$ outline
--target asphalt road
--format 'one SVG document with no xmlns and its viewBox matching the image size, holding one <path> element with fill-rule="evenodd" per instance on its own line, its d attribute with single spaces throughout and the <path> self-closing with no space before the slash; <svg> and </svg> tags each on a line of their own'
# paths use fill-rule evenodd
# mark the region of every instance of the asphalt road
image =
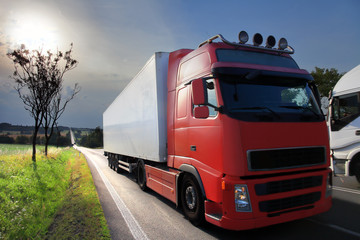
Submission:
<svg viewBox="0 0 360 240">
<path fill-rule="evenodd" d="M 103 150 L 95 150 L 77 147 L 84 154 L 88 161 L 105 215 L 113 239 L 210 239 L 307 239 L 360 239 L 360 184 L 352 177 L 334 177 L 333 206 L 331 210 L 325 213 L 309 218 L 253 230 L 241 231 L 228 231 L 209 224 L 199 228 L 195 227 L 187 221 L 180 210 L 176 209 L 176 205 L 151 190 L 145 192 L 141 191 L 132 175 L 125 172 L 118 174 L 107 166 L 107 159 L 103 154 Z"/>
</svg>

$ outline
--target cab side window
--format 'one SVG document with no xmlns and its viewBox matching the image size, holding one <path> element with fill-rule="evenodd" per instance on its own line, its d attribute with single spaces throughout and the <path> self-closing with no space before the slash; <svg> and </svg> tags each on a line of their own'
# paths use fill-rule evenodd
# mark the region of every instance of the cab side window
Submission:
<svg viewBox="0 0 360 240">
<path fill-rule="evenodd" d="M 213 79 L 210 79 L 205 82 L 207 82 L 207 86 L 208 102 L 209 103 L 215 106 L 218 106 L 216 95 L 215 87 L 215 83 Z M 212 107 L 209 107 L 209 116 L 215 116 L 217 115 L 217 111 Z"/>
<path fill-rule="evenodd" d="M 332 131 L 338 131 L 360 116 L 360 112 L 359 95 L 358 93 L 354 94 L 351 94 L 334 98 L 332 105 L 332 112 L 333 114 L 331 123 L 331 127 Z"/>
</svg>

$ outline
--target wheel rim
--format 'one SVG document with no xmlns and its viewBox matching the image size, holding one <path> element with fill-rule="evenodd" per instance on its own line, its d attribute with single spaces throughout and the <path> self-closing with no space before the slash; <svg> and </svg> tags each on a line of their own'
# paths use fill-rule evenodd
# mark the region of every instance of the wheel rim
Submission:
<svg viewBox="0 0 360 240">
<path fill-rule="evenodd" d="M 193 186 L 189 186 L 186 188 L 185 195 L 186 204 L 188 208 L 188 209 L 193 210 L 195 209 L 196 203 L 196 194 L 195 190 Z"/>
</svg>

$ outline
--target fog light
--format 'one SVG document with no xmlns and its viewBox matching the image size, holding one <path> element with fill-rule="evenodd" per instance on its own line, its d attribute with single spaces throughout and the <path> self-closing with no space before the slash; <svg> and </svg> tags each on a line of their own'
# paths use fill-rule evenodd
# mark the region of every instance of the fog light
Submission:
<svg viewBox="0 0 360 240">
<path fill-rule="evenodd" d="M 236 211 L 239 212 L 250 212 L 252 211 L 251 204 L 249 196 L 248 189 L 246 185 L 235 185 L 234 194 L 235 192 L 235 203 Z"/>
</svg>

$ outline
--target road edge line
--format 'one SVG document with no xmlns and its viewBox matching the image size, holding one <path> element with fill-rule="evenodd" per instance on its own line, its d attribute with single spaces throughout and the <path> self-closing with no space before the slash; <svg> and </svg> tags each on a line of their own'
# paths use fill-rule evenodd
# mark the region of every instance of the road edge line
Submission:
<svg viewBox="0 0 360 240">
<path fill-rule="evenodd" d="M 102 171 L 98 166 L 96 162 L 90 158 L 86 158 L 91 161 L 105 185 L 110 194 L 114 201 L 117 207 L 124 219 L 130 231 L 135 239 L 143 240 L 147 240 L 149 239 L 146 234 L 142 229 L 141 227 L 132 214 L 116 191 Z"/>
</svg>

